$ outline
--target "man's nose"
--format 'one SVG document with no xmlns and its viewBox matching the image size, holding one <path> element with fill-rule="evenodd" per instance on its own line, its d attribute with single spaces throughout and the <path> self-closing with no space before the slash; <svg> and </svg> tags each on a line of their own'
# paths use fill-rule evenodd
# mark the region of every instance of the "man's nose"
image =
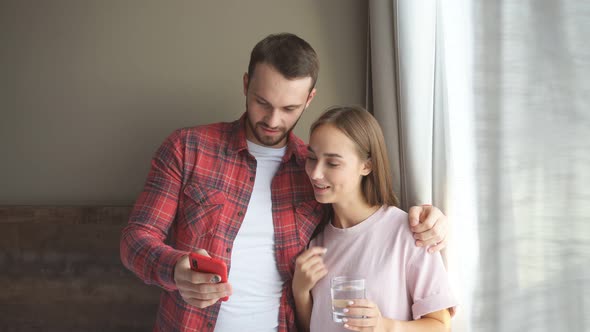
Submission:
<svg viewBox="0 0 590 332">
<path fill-rule="evenodd" d="M 272 109 L 268 115 L 266 119 L 266 122 L 269 127 L 274 128 L 278 128 L 280 125 L 280 115 L 279 110 L 275 109 Z"/>
</svg>

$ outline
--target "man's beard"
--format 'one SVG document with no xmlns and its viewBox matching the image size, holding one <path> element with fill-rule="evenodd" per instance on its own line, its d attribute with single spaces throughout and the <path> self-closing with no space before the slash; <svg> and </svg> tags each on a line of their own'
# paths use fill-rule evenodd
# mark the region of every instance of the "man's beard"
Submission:
<svg viewBox="0 0 590 332">
<path fill-rule="evenodd" d="M 282 132 L 277 138 L 263 135 L 258 133 L 257 128 L 264 127 L 268 128 L 265 123 L 261 121 L 255 124 L 251 122 L 250 118 L 247 115 L 247 124 L 250 128 L 253 134 L 259 143 L 265 146 L 269 146 L 270 147 L 274 146 L 278 144 L 290 134 L 299 120 L 299 119 L 295 122 L 293 126 L 286 130 L 283 130 L 283 128 L 279 128 Z"/>
</svg>

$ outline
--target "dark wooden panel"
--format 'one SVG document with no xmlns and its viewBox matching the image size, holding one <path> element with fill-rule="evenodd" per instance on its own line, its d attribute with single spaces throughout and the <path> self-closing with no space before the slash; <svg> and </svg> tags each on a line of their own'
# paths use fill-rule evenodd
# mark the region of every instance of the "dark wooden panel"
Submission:
<svg viewBox="0 0 590 332">
<path fill-rule="evenodd" d="M 0 331 L 151 331 L 154 322 L 160 290 L 156 287 L 146 285 L 122 266 L 119 257 L 119 240 L 122 228 L 126 225 L 131 207 L 62 207 L 0 206 L 0 286 Z"/>
<path fill-rule="evenodd" d="M 63 303 L 54 302 L 49 304 L 45 303 L 37 304 L 0 304 L 0 312 L 2 316 L 0 326 L 2 331 L 23 332 L 27 331 L 60 332 L 107 331 L 111 332 L 120 331 L 151 331 L 153 327 L 153 317 L 155 317 L 155 309 L 152 305 L 138 304 L 131 305 L 127 304 L 115 303 L 106 306 L 102 304 L 69 302 Z M 148 320 L 141 320 L 140 317 L 148 317 Z M 31 315 L 34 311 L 38 314 Z"/>
<path fill-rule="evenodd" d="M 40 206 L 0 206 L 0 223 L 45 223 L 68 224 L 93 224 L 122 225 L 126 223 L 131 207 L 127 206 L 117 207 L 62 207 Z"/>
</svg>

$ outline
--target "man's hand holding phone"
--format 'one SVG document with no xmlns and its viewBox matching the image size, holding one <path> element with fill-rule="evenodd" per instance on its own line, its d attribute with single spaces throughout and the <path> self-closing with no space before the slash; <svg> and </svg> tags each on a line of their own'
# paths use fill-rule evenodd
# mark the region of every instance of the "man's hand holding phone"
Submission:
<svg viewBox="0 0 590 332">
<path fill-rule="evenodd" d="M 174 273 L 174 280 L 181 296 L 187 303 L 200 308 L 204 308 L 212 305 L 221 299 L 225 301 L 232 292 L 231 286 L 227 281 L 227 270 L 224 263 L 219 260 L 211 259 L 205 250 L 200 249 L 196 252 L 183 257 L 176 263 Z"/>
</svg>

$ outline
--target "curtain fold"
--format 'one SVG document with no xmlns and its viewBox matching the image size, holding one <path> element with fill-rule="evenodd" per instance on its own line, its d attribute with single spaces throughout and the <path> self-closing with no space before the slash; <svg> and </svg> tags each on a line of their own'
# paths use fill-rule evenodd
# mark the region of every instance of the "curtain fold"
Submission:
<svg viewBox="0 0 590 332">
<path fill-rule="evenodd" d="M 461 303 L 454 324 L 454 331 L 468 331 L 471 304 L 477 256 L 477 233 L 475 210 L 473 159 L 473 136 L 470 118 L 472 109 L 471 99 L 464 96 L 471 94 L 469 54 L 457 52 L 470 47 L 471 37 L 470 7 L 467 1 L 404 1 L 377 0 L 369 2 L 370 61 L 369 90 L 371 110 L 382 126 L 387 140 L 392 167 L 395 188 L 400 197 L 402 208 L 407 210 L 410 206 L 423 203 L 431 203 L 443 210 L 453 223 L 453 230 L 446 254 L 446 263 L 457 295 Z M 452 201 L 451 197 L 464 196 L 463 201 Z M 453 241 L 453 237 L 470 239 L 462 242 Z"/>
<path fill-rule="evenodd" d="M 369 1 L 371 59 L 372 111 L 382 125 L 387 140 L 394 177 L 394 186 L 404 209 L 419 203 L 430 203 L 434 200 L 431 187 L 432 177 L 433 109 L 434 87 L 436 2 L 390 1 Z M 404 18 L 398 21 L 397 17 Z M 409 31 L 416 32 L 410 35 Z"/>
<path fill-rule="evenodd" d="M 397 79 L 398 71 L 397 61 L 396 28 L 394 21 L 395 11 L 394 3 L 390 1 L 369 1 L 369 27 L 368 31 L 369 37 L 368 44 L 370 45 L 368 63 L 369 70 L 367 86 L 371 86 L 371 90 L 367 92 L 368 108 L 379 121 L 382 127 L 385 138 L 388 143 L 387 147 L 393 174 L 393 186 L 399 198 L 402 208 L 406 207 L 406 201 L 401 194 L 401 155 L 398 116 L 397 112 L 399 100 L 399 95 Z M 372 22 L 382 22 L 376 25 Z"/>
</svg>

